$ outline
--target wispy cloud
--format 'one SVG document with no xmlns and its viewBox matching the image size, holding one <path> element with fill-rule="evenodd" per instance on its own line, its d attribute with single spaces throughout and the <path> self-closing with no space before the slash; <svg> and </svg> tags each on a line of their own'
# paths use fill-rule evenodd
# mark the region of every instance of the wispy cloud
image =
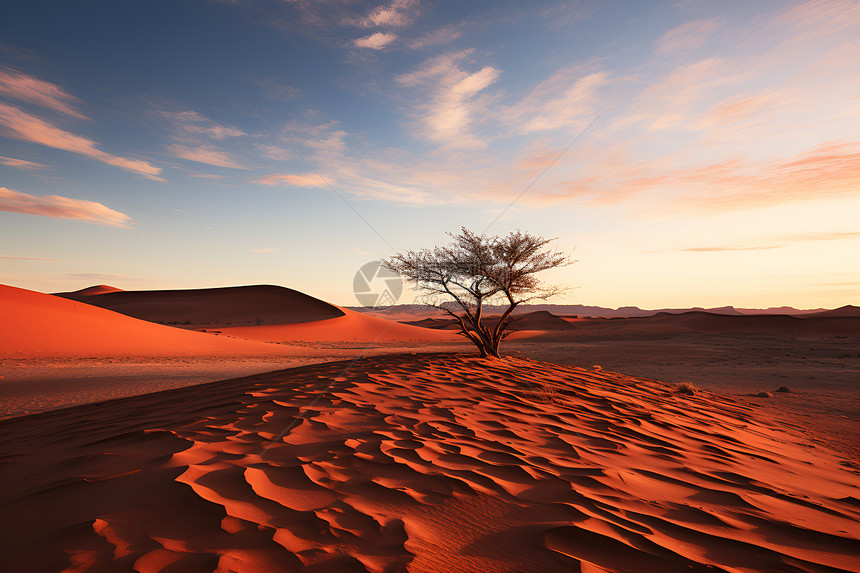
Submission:
<svg viewBox="0 0 860 573">
<path fill-rule="evenodd" d="M 563 0 L 545 5 L 540 11 L 540 15 L 549 22 L 549 26 L 557 28 L 567 26 L 575 22 L 586 19 L 592 15 L 601 4 L 596 0 Z"/>
<path fill-rule="evenodd" d="M 491 66 L 485 66 L 476 72 L 468 72 L 460 67 L 460 63 L 471 51 L 464 51 L 430 59 L 423 63 L 417 70 L 397 77 L 397 83 L 406 88 L 417 88 L 424 101 L 416 106 L 420 126 L 416 133 L 420 137 L 432 140 L 453 148 L 474 148 L 481 147 L 485 144 L 469 131 L 474 112 L 482 107 L 482 103 L 476 99 L 477 95 L 491 85 L 499 78 L 501 71 Z"/>
<path fill-rule="evenodd" d="M 219 167 L 238 169 L 248 169 L 243 165 L 229 153 L 212 145 L 206 145 L 190 146 L 174 144 L 167 147 L 167 150 L 176 157 L 196 162 Z"/>
<path fill-rule="evenodd" d="M 334 180 L 328 178 L 324 179 L 315 173 L 304 173 L 302 174 L 272 174 L 252 181 L 252 183 L 269 186 L 288 186 L 310 188 L 322 188 L 327 186 L 326 181 L 331 184 Z"/>
<path fill-rule="evenodd" d="M 681 252 L 721 252 L 744 251 L 755 251 L 776 249 L 781 247 L 783 245 L 769 245 L 767 246 L 721 246 L 688 248 L 680 249 Z"/>
<path fill-rule="evenodd" d="M 752 95 L 742 94 L 733 95 L 716 104 L 701 117 L 698 125 L 705 129 L 718 128 L 734 123 L 753 120 L 788 105 L 795 101 L 791 93 L 783 90 L 779 92 L 771 92 Z"/>
<path fill-rule="evenodd" d="M 88 119 L 88 117 L 73 108 L 82 102 L 58 86 L 25 73 L 6 67 L 0 67 L 0 93 L 10 98 L 36 105 L 45 108 L 79 119 Z"/>
<path fill-rule="evenodd" d="M 667 32 L 657 41 L 656 50 L 658 54 L 665 55 L 691 52 L 702 46 L 712 34 L 717 29 L 721 23 L 721 19 L 715 17 L 714 19 L 694 21 L 683 24 Z"/>
<path fill-rule="evenodd" d="M 837 240 L 856 239 L 860 238 L 860 231 L 855 232 L 832 232 L 806 233 L 785 235 L 781 237 L 782 240 L 787 241 L 795 241 L 799 242 L 812 241 L 830 241 Z"/>
<path fill-rule="evenodd" d="M 834 33 L 856 24 L 860 23 L 860 4 L 855 0 L 812 0 L 786 9 L 772 20 L 771 26 L 790 26 L 802 31 L 808 36 L 812 37 Z"/>
<path fill-rule="evenodd" d="M 270 159 L 281 161 L 286 161 L 293 158 L 293 152 L 290 150 L 280 146 L 259 143 L 254 146 L 260 154 Z"/>
<path fill-rule="evenodd" d="M 286 101 L 291 100 L 297 97 L 301 94 L 301 90 L 293 86 L 279 82 L 271 78 L 266 78 L 256 81 L 263 89 L 265 96 L 272 99 Z"/>
<path fill-rule="evenodd" d="M 187 110 L 179 112 L 169 112 L 163 111 L 159 114 L 172 122 L 174 129 L 185 135 L 200 137 L 205 137 L 216 140 L 221 141 L 229 137 L 237 137 L 246 135 L 246 133 L 234 127 L 225 126 L 205 117 L 193 110 Z"/>
<path fill-rule="evenodd" d="M 609 73 L 605 71 L 583 73 L 579 67 L 558 70 L 551 77 L 537 85 L 520 101 L 501 112 L 502 120 L 511 125 L 521 133 L 527 133 L 562 129 L 575 131 L 581 129 L 591 121 L 598 112 L 597 107 L 601 100 L 599 90 L 610 83 Z"/>
<path fill-rule="evenodd" d="M 742 158 L 704 163 L 691 167 L 674 167 L 667 161 L 643 161 L 609 153 L 604 158 L 601 147 L 584 148 L 577 154 L 580 167 L 575 177 L 532 192 L 528 200 L 545 205 L 576 199 L 583 200 L 595 205 L 604 205 L 644 201 L 654 209 L 680 211 L 717 212 L 764 207 L 807 200 L 857 196 L 860 191 L 860 172 L 856 169 L 860 158 L 860 142 L 825 144 L 802 153 L 767 161 Z"/>
<path fill-rule="evenodd" d="M 0 134 L 58 149 L 83 155 L 110 165 L 118 167 L 141 174 L 148 178 L 161 181 L 157 176 L 162 170 L 145 161 L 116 156 L 98 149 L 96 142 L 88 138 L 70 133 L 42 119 L 13 106 L 0 103 Z"/>
<path fill-rule="evenodd" d="M 214 174 L 208 173 L 188 173 L 189 178 L 190 177 L 202 179 L 219 180 L 227 178 L 225 175 Z"/>
<path fill-rule="evenodd" d="M 420 50 L 434 45 L 447 44 L 461 37 L 462 32 L 454 26 L 447 26 L 445 27 L 430 31 L 408 42 L 408 46 L 413 49 Z"/>
<path fill-rule="evenodd" d="M 355 46 L 362 48 L 367 48 L 375 50 L 381 50 L 397 39 L 397 35 L 393 33 L 379 32 L 374 33 L 354 40 Z"/>
<path fill-rule="evenodd" d="M 38 197 L 0 186 L 0 211 L 4 211 L 45 217 L 81 220 L 116 227 L 129 228 L 133 222 L 128 215 L 109 208 L 100 203 L 86 200 L 75 199 L 54 195 Z"/>
<path fill-rule="evenodd" d="M 10 256 L 0 255 L 0 259 L 7 260 L 16 260 L 39 261 L 58 261 L 59 259 L 54 258 L 32 257 L 26 257 Z"/>
<path fill-rule="evenodd" d="M 27 170 L 35 170 L 48 167 L 44 164 L 43 164 L 20 159 L 0 156 L 0 164 L 16 168 Z"/>
<path fill-rule="evenodd" d="M 371 10 L 365 17 L 358 19 L 356 23 L 365 27 L 405 27 L 409 26 L 414 22 L 418 15 L 420 4 L 417 0 L 393 0 L 389 5 L 380 5 Z"/>
<path fill-rule="evenodd" d="M 636 125 L 640 125 L 649 130 L 654 131 L 674 129 L 693 123 L 692 117 L 696 109 L 718 89 L 737 84 L 751 76 L 750 69 L 739 69 L 722 58 L 707 58 L 698 61 L 677 66 L 670 73 L 655 80 L 637 95 L 634 101 L 615 123 L 617 127 L 625 128 Z"/>
<path fill-rule="evenodd" d="M 831 241 L 852 239 L 856 239 L 860 238 L 860 231 L 855 232 L 834 232 L 802 233 L 782 235 L 771 237 L 781 243 L 820 241 Z M 775 244 L 771 245 L 737 246 L 717 246 L 699 247 L 679 249 L 682 252 L 720 252 L 743 251 L 752 251 L 776 249 L 785 246 L 782 244 Z"/>
</svg>

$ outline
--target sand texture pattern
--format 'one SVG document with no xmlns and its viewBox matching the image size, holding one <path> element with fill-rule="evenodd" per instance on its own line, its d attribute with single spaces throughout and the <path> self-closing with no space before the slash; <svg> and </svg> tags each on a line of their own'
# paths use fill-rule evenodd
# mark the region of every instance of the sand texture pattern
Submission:
<svg viewBox="0 0 860 573">
<path fill-rule="evenodd" d="M 278 572 L 300 571 L 521 572 L 860 571 L 860 478 L 837 458 L 803 445 L 746 406 L 705 392 L 685 396 L 660 383 L 607 372 L 515 359 L 483 360 L 466 355 L 395 355 L 323 364 L 40 414 L 0 423 L 0 510 L 4 523 L 0 567 L 3 571 Z"/>
</svg>

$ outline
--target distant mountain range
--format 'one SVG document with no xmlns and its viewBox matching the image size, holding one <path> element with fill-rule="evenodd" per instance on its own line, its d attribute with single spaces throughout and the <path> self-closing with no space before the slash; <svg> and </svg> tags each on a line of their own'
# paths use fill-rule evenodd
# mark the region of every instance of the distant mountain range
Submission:
<svg viewBox="0 0 860 573">
<path fill-rule="evenodd" d="M 783 315 L 817 317 L 825 316 L 860 317 L 860 307 L 851 305 L 831 310 L 827 309 L 800 309 L 784 306 L 764 309 L 738 308 L 731 306 L 708 308 L 697 307 L 687 308 L 668 308 L 652 310 L 642 309 L 635 306 L 626 306 L 615 309 L 597 306 L 579 305 L 534 304 L 536 305 L 523 305 L 514 310 L 514 314 L 524 314 L 538 312 L 548 312 L 556 316 L 606 318 L 628 318 L 653 316 L 661 313 L 678 314 L 689 312 L 705 312 L 714 314 L 734 316 L 757 315 Z M 385 309 L 362 307 L 344 307 L 349 309 L 395 320 L 406 320 L 425 317 L 437 313 L 442 314 L 440 310 L 426 305 L 396 305 Z M 489 305 L 484 307 L 486 314 L 502 313 L 507 307 Z"/>
</svg>

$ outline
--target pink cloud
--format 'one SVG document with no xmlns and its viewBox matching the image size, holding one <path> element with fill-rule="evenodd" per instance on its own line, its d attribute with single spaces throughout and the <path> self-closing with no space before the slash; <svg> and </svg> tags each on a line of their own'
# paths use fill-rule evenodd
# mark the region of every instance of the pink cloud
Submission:
<svg viewBox="0 0 860 573">
<path fill-rule="evenodd" d="M 0 211 L 4 211 L 45 217 L 82 220 L 114 227 L 130 228 L 132 221 L 129 216 L 111 209 L 100 203 L 86 200 L 82 200 L 53 195 L 38 197 L 0 186 Z"/>
<path fill-rule="evenodd" d="M 665 33 L 657 42 L 656 53 L 664 55 L 679 53 L 688 53 L 702 46 L 721 23 L 721 19 L 715 18 L 713 19 L 689 22 L 679 26 Z"/>
<path fill-rule="evenodd" d="M 319 175 L 315 173 L 304 173 L 302 174 L 274 174 L 252 181 L 252 183 L 269 186 L 290 186 L 310 188 L 318 188 L 327 187 L 327 182 L 331 184 L 332 180 L 324 179 Z"/>
<path fill-rule="evenodd" d="M 236 128 L 221 125 L 201 115 L 198 112 L 191 110 L 179 112 L 159 112 L 162 116 L 167 118 L 173 122 L 175 128 L 184 133 L 195 136 L 203 136 L 220 141 L 230 137 L 244 136 L 246 133 Z"/>
<path fill-rule="evenodd" d="M 753 246 L 739 247 L 727 246 L 705 247 L 700 247 L 680 249 L 683 252 L 723 252 L 748 251 L 769 250 L 778 248 L 782 245 L 771 245 L 769 246 Z"/>
<path fill-rule="evenodd" d="M 354 43 L 357 47 L 378 50 L 382 49 L 397 39 L 397 35 L 393 33 L 376 32 L 367 36 L 354 40 Z"/>
<path fill-rule="evenodd" d="M 475 116 L 484 114 L 479 112 L 486 109 L 488 103 L 477 96 L 496 81 L 501 76 L 501 71 L 491 66 L 486 66 L 475 72 L 467 72 L 460 67 L 459 62 L 471 52 L 467 50 L 430 59 L 424 62 L 417 70 L 397 77 L 397 83 L 408 88 L 415 88 L 419 102 L 415 107 L 419 125 L 416 134 L 424 138 L 439 142 L 450 148 L 479 148 L 486 145 L 468 130 Z"/>
<path fill-rule="evenodd" d="M 785 105 L 790 102 L 793 98 L 791 93 L 784 90 L 780 92 L 773 92 L 750 96 L 742 94 L 730 97 L 713 106 L 702 119 L 702 124 L 707 127 L 745 120 L 755 117 L 763 113 Z"/>
<path fill-rule="evenodd" d="M 688 124 L 697 107 L 709 98 L 717 89 L 740 83 L 750 77 L 751 72 L 747 69 L 740 69 L 719 58 L 710 58 L 679 66 L 670 73 L 654 81 L 638 95 L 622 117 L 615 122 L 615 127 L 627 127 L 641 123 L 646 129 L 654 131 L 672 129 L 682 125 Z"/>
<path fill-rule="evenodd" d="M 144 161 L 116 156 L 103 151 L 96 147 L 96 142 L 88 138 L 67 132 L 44 120 L 13 106 L 0 103 L 0 133 L 23 140 L 66 151 L 83 155 L 111 165 L 135 172 L 155 180 L 163 180 L 156 177 L 162 170 Z"/>
<path fill-rule="evenodd" d="M 8 97 L 50 109 L 80 119 L 89 119 L 84 115 L 78 112 L 71 106 L 80 104 L 80 100 L 69 94 L 57 85 L 13 69 L 0 66 L 0 93 Z"/>
<path fill-rule="evenodd" d="M 47 167 L 47 165 L 15 158 L 0 156 L 0 164 L 21 169 L 30 170 L 34 170 Z"/>
<path fill-rule="evenodd" d="M 589 198 L 595 203 L 608 204 L 640 197 L 660 197 L 654 204 L 664 208 L 673 208 L 719 211 L 764 207 L 810 199 L 836 198 L 860 195 L 860 142 L 840 144 L 827 144 L 797 155 L 773 161 L 757 161 L 738 159 L 680 169 L 650 170 L 634 165 L 609 169 L 601 165 L 591 166 L 599 172 L 613 174 L 596 180 L 592 177 L 583 177 L 535 195 L 535 200 L 540 203 L 550 203 L 571 198 Z"/>
<path fill-rule="evenodd" d="M 599 90 L 609 84 L 609 72 L 602 71 L 584 74 L 579 69 L 562 69 L 553 74 L 550 78 L 540 83 L 523 99 L 502 112 L 503 121 L 515 126 L 522 133 L 528 133 L 561 129 L 582 128 L 595 117 L 597 104 L 601 101 Z"/>
<path fill-rule="evenodd" d="M 856 239 L 860 238 L 860 231 L 854 232 L 831 232 L 809 233 L 795 234 L 783 236 L 781 240 L 802 242 L 809 241 L 828 241 L 837 240 Z"/>
<path fill-rule="evenodd" d="M 782 235 L 774 238 L 782 242 L 795 242 L 828 241 L 854 239 L 860 238 L 860 232 L 823 232 L 819 233 L 809 233 Z M 779 245 L 757 246 L 722 246 L 706 247 L 686 248 L 680 250 L 686 252 L 713 252 L 736 251 L 745 251 L 766 250 L 779 248 L 784 245 Z"/>
<path fill-rule="evenodd" d="M 26 257 L 8 256 L 0 255 L 0 259 L 7 260 L 17 260 L 40 261 L 58 261 L 59 259 L 52 258 L 32 257 Z"/>
<path fill-rule="evenodd" d="M 787 9 L 772 20 L 772 25 L 786 25 L 805 30 L 809 36 L 814 36 L 830 34 L 860 23 L 860 4 L 855 0 L 811 0 L 801 4 Z"/>
<path fill-rule="evenodd" d="M 394 0 L 391 4 L 378 6 L 371 11 L 366 17 L 359 20 L 359 24 L 366 27 L 403 27 L 411 25 L 414 21 L 418 14 L 419 2 L 416 0 Z"/>
<path fill-rule="evenodd" d="M 237 169 L 248 169 L 239 163 L 228 153 L 213 146 L 208 145 L 188 146 L 173 144 L 167 148 L 174 156 L 191 161 L 221 167 Z"/>
<path fill-rule="evenodd" d="M 416 50 L 426 48 L 430 46 L 449 43 L 455 40 L 461 36 L 461 32 L 450 26 L 431 31 L 409 42 L 409 47 Z"/>
</svg>

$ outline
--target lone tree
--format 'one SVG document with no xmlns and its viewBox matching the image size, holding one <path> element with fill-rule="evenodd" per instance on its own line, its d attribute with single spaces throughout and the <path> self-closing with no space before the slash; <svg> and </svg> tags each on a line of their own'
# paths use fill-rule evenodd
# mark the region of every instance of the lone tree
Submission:
<svg viewBox="0 0 860 573">
<path fill-rule="evenodd" d="M 564 287 L 542 285 L 535 275 L 544 270 L 566 266 L 575 262 L 562 252 L 544 249 L 553 240 L 518 231 L 503 237 L 478 235 L 463 227 L 459 234 L 447 233 L 454 240 L 449 245 L 416 251 L 405 251 L 381 262 L 384 266 L 399 273 L 424 291 L 436 295 L 450 296 L 455 304 L 431 304 L 454 317 L 460 325 L 460 333 L 474 343 L 482 356 L 499 357 L 499 345 L 511 332 L 508 328 L 513 310 L 520 304 L 539 299 L 543 300 L 564 292 Z M 484 312 L 484 305 L 494 300 L 508 305 L 496 324 L 488 326 Z"/>
</svg>

